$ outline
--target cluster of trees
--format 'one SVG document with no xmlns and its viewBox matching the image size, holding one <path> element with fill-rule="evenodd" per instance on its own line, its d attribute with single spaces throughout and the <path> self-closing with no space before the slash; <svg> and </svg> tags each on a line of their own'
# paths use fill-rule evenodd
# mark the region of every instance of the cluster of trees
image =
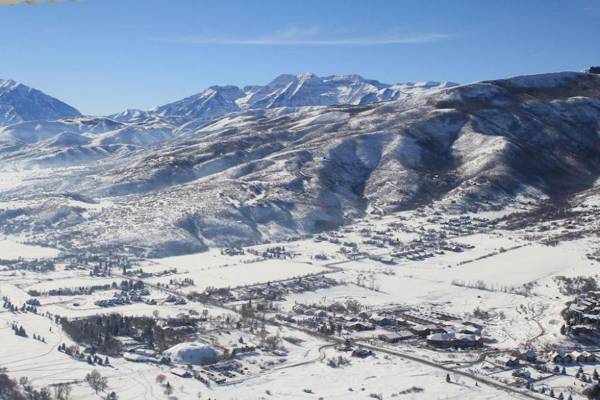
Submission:
<svg viewBox="0 0 600 400">
<path fill-rule="evenodd" d="M 81 319 L 69 320 L 64 318 L 60 321 L 63 329 L 73 340 L 79 344 L 93 347 L 99 352 L 104 354 L 115 355 L 119 354 L 122 349 L 121 342 L 114 337 L 130 337 L 148 345 L 150 347 L 162 351 L 186 340 L 188 336 L 196 332 L 195 320 L 186 320 L 182 328 L 174 329 L 170 327 L 181 326 L 177 320 L 169 319 L 164 327 L 155 318 L 147 317 L 134 317 L 117 314 L 97 315 Z"/>
<path fill-rule="evenodd" d="M 551 388 L 548 394 L 551 398 L 556 398 L 559 400 L 565 400 L 565 397 L 563 393 L 561 391 L 557 397 L 553 389 Z M 540 391 L 540 393 L 545 394 L 546 390 L 542 387 Z M 569 394 L 567 400 L 573 400 L 573 398 L 571 394 Z"/>
<path fill-rule="evenodd" d="M 7 375 L 5 370 L 0 369 L 0 399 L 13 400 L 72 400 L 72 389 L 70 385 L 63 383 L 55 385 L 51 388 L 46 387 L 38 390 L 33 388 L 30 381 L 27 377 L 21 377 L 18 382 L 12 379 Z"/>
<path fill-rule="evenodd" d="M 92 257 L 80 258 L 79 264 L 83 263 L 88 264 L 88 262 L 93 262 L 97 263 L 95 264 L 90 272 L 90 276 L 110 276 L 113 268 L 116 268 L 121 270 L 123 274 L 126 274 L 128 269 L 132 267 L 130 260 L 125 256 L 112 256 L 108 259 L 104 257 L 100 256 L 90 256 Z"/>
<path fill-rule="evenodd" d="M 595 368 L 591 377 L 585 374 L 582 367 L 580 367 L 577 372 L 575 376 L 578 379 L 586 383 L 595 381 L 598 382 L 599 380 L 599 375 L 596 369 Z"/>
<path fill-rule="evenodd" d="M 234 247 L 230 248 L 224 248 L 220 250 L 221 255 L 235 256 L 236 255 L 244 255 L 245 253 L 243 248 L 239 248 Z"/>
<path fill-rule="evenodd" d="M 14 323 L 14 324 L 11 325 L 11 328 L 15 334 L 16 335 L 22 337 L 27 338 L 28 336 L 25 329 L 20 325 L 18 325 Z"/>
<path fill-rule="evenodd" d="M 5 296 L 2 298 L 3 302 L 3 308 L 13 313 L 20 312 L 24 313 L 29 312 L 37 314 L 38 310 L 37 307 L 41 305 L 38 300 L 34 299 L 30 299 L 23 303 L 20 307 L 13 303 L 8 297 Z"/>
<path fill-rule="evenodd" d="M 220 302 L 224 299 L 229 299 L 231 300 L 235 298 L 232 293 L 230 287 L 218 288 L 208 286 L 201 294 L 196 291 L 191 291 L 187 297 L 189 301 L 208 302 L 215 301 L 214 297 L 218 297 Z"/>
<path fill-rule="evenodd" d="M 118 336 L 132 336 L 137 335 L 137 331 L 133 327 L 129 319 L 115 314 L 105 316 L 94 316 L 82 319 L 70 320 L 65 318 L 61 319 L 61 325 L 64 331 L 76 342 L 80 344 L 93 347 L 102 353 L 116 355 L 121 351 L 121 343 L 113 337 Z"/>
<path fill-rule="evenodd" d="M 167 396 L 171 396 L 174 392 L 173 388 L 169 381 L 168 381 L 166 376 L 163 374 L 159 374 L 156 378 L 156 382 L 164 388 L 164 394 Z"/>
<path fill-rule="evenodd" d="M 17 382 L 13 380 L 6 374 L 3 369 L 0 373 L 0 399 L 4 399 L 25 400 L 25 398 L 19 389 Z"/>
<path fill-rule="evenodd" d="M 110 361 L 108 357 L 105 356 L 104 358 L 96 354 L 96 348 L 89 348 L 89 354 L 87 355 L 79 349 L 79 347 L 75 345 L 71 346 L 67 346 L 64 342 L 58 346 L 58 351 L 66 354 L 74 358 L 87 361 L 91 365 L 98 365 L 103 366 L 110 365 Z"/>
<path fill-rule="evenodd" d="M 7 297 L 3 297 L 3 302 L 4 300 L 3 307 L 3 308 L 13 313 L 18 311 L 18 307 L 12 303 L 10 301 Z"/>
<path fill-rule="evenodd" d="M 600 384 L 595 384 L 590 386 L 583 391 L 583 394 L 590 400 L 600 400 Z"/>
<path fill-rule="evenodd" d="M 120 284 L 119 288 L 124 291 L 139 290 L 144 289 L 144 282 L 140 280 L 135 281 L 131 280 L 123 280 Z M 113 283 L 115 289 L 117 287 L 116 286 L 114 282 Z"/>
<path fill-rule="evenodd" d="M 20 307 L 19 307 L 13 303 L 11 301 L 8 297 L 5 296 L 2 298 L 3 302 L 3 308 L 9 311 L 14 313 L 19 311 L 24 312 L 30 312 L 38 314 L 37 313 L 37 308 L 35 304 L 29 303 L 25 303 Z"/>
<path fill-rule="evenodd" d="M 93 370 L 93 371 L 85 375 L 85 380 L 96 393 L 106 390 L 108 386 L 108 382 L 107 378 L 102 376 L 97 370 Z"/>
<path fill-rule="evenodd" d="M 253 249 L 247 249 L 248 253 L 265 258 L 279 258 L 281 259 L 292 258 L 292 254 L 286 250 L 284 246 L 277 246 L 268 248 L 261 252 Z"/>
<path fill-rule="evenodd" d="M 170 279 L 168 285 L 171 286 L 184 287 L 193 286 L 195 285 L 194 280 L 193 280 L 189 278 L 186 278 L 182 279 Z"/>
<path fill-rule="evenodd" d="M 4 265 L 8 267 L 9 270 L 18 270 L 36 272 L 43 273 L 53 271 L 55 270 L 55 265 L 53 261 L 45 259 L 36 259 L 30 260 L 20 259 L 16 261 L 8 260 L 1 260 L 0 265 Z"/>
<path fill-rule="evenodd" d="M 561 276 L 557 276 L 554 278 L 557 283 L 562 294 L 569 295 L 568 296 L 585 294 L 590 292 L 599 290 L 599 286 L 595 277 L 580 276 L 572 277 Z"/>
<path fill-rule="evenodd" d="M 33 335 L 33 339 L 36 340 L 40 341 L 41 342 L 46 343 L 46 339 L 43 337 L 34 333 Z"/>
<path fill-rule="evenodd" d="M 178 272 L 177 268 L 170 268 L 172 269 L 167 269 L 149 274 L 150 273 L 144 273 L 142 269 L 140 269 L 134 273 L 138 275 L 144 274 L 158 277 L 170 275 L 177 274 Z"/>
<path fill-rule="evenodd" d="M 133 290 L 139 290 L 144 288 L 144 284 L 142 281 L 124 280 L 119 283 L 115 282 L 111 284 L 97 285 L 85 286 L 70 288 L 60 288 L 54 289 L 44 292 L 37 290 L 29 290 L 28 294 L 33 297 L 48 296 L 67 296 L 86 295 L 90 295 L 97 291 L 118 290 L 128 291 Z"/>
<path fill-rule="evenodd" d="M 341 335 L 341 334 L 345 326 L 341 323 L 338 323 L 333 317 L 329 317 L 327 321 L 324 321 L 320 323 L 317 329 L 318 332 L 324 335 Z"/>
<path fill-rule="evenodd" d="M 103 392 L 108 389 L 108 379 L 100 374 L 97 370 L 93 370 L 93 371 L 87 374 L 84 379 L 96 393 Z M 116 392 L 112 391 L 107 393 L 103 399 L 108 400 L 118 400 L 118 396 Z"/>
</svg>

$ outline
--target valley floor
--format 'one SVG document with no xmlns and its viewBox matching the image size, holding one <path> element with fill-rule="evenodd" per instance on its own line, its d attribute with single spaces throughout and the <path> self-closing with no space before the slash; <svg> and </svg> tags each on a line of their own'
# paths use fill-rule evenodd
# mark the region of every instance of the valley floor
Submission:
<svg viewBox="0 0 600 400">
<path fill-rule="evenodd" d="M 74 399 L 96 399 L 114 391 L 122 399 L 371 399 L 460 399 L 549 398 L 550 392 L 580 398 L 596 367 L 597 342 L 590 336 L 565 335 L 563 310 L 585 292 L 568 280 L 584 277 L 595 291 L 600 264 L 595 256 L 600 249 L 597 227 L 580 221 L 600 212 L 593 204 L 572 220 L 541 220 L 519 229 L 511 228 L 509 215 L 475 214 L 459 218 L 414 211 L 381 217 L 373 216 L 336 231 L 301 240 L 158 259 L 125 259 L 125 255 L 62 254 L 52 249 L 23 243 L 26 237 L 7 237 L 0 239 L 0 293 L 5 303 L 0 315 L 0 365 L 11 378 L 28 377 L 35 389 L 69 382 Z M 216 366 L 194 365 L 174 360 L 159 362 L 166 353 L 147 344 L 136 334 L 118 338 L 124 345 L 118 354 L 109 354 L 109 365 L 87 357 L 95 351 L 104 359 L 107 355 L 68 335 L 60 318 L 76 321 L 115 313 L 133 318 L 145 316 L 162 323 L 163 328 L 174 321 L 196 321 L 195 330 L 185 335 L 184 343 L 197 343 L 217 349 L 222 355 Z M 463 330 L 481 342 L 473 347 L 455 343 L 444 348 L 434 344 L 435 332 L 456 333 Z M 107 386 L 97 394 L 83 378 L 94 369 L 107 379 Z M 572 351 L 589 352 L 590 359 L 563 362 L 550 355 L 552 350 L 563 356 Z M 516 364 L 506 364 L 516 351 L 535 352 L 537 361 L 518 360 Z M 63 346 L 80 348 L 83 356 L 68 355 Z M 394 334 L 406 335 L 406 340 L 385 341 Z M 28 337 L 16 335 L 14 327 L 23 327 Z M 135 290 L 123 281 L 140 282 Z M 268 346 L 270 337 L 278 343 Z M 45 269 L 45 260 L 54 268 Z"/>
</svg>

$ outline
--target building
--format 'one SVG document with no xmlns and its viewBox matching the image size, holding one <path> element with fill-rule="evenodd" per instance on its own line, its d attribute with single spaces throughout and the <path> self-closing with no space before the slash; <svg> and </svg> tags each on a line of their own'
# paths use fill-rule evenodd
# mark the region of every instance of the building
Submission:
<svg viewBox="0 0 600 400">
<path fill-rule="evenodd" d="M 408 329 L 416 335 L 417 335 L 421 337 L 426 337 L 429 335 L 436 333 L 443 333 L 444 329 L 434 325 L 414 325 Z"/>
<path fill-rule="evenodd" d="M 379 326 L 393 326 L 397 324 L 396 319 L 391 317 L 385 316 L 374 315 L 368 320 L 372 323 Z"/>
<path fill-rule="evenodd" d="M 190 378 L 192 377 L 192 373 L 188 370 L 181 368 L 174 368 L 170 370 L 171 374 L 175 375 L 179 377 L 186 378 Z"/>
<path fill-rule="evenodd" d="M 554 352 L 550 352 L 547 356 L 548 361 L 552 362 L 556 364 L 568 364 L 573 362 L 573 356 L 569 353 L 560 352 L 556 351 L 552 351 Z"/>
<path fill-rule="evenodd" d="M 503 356 L 498 356 L 494 361 L 495 364 L 503 366 L 503 367 L 514 368 L 518 367 L 520 365 L 519 360 L 518 358 L 512 356 L 506 355 L 501 355 Z"/>
<path fill-rule="evenodd" d="M 586 351 L 581 352 L 577 351 L 573 351 L 569 353 L 569 357 L 570 356 L 572 361 L 580 363 L 595 362 L 596 358 L 593 354 Z"/>
<path fill-rule="evenodd" d="M 551 362 L 556 364 L 560 364 L 564 362 L 564 360 L 562 356 L 559 352 L 554 351 L 547 354 L 547 360 Z"/>
<path fill-rule="evenodd" d="M 345 327 L 349 330 L 360 331 L 364 331 L 373 330 L 374 328 L 373 324 L 358 321 L 350 324 Z"/>
<path fill-rule="evenodd" d="M 528 350 L 517 350 L 513 352 L 513 356 L 521 360 L 529 362 L 536 362 L 537 360 L 537 354 L 535 350 L 531 349 L 526 349 Z"/>
<path fill-rule="evenodd" d="M 158 358 L 144 356 L 133 353 L 130 353 L 126 352 L 124 353 L 123 354 L 123 358 L 128 361 L 132 362 L 141 363 L 159 363 L 160 360 L 156 359 Z"/>
<path fill-rule="evenodd" d="M 229 350 L 231 355 L 234 356 L 240 354 L 246 353 L 253 352 L 256 350 L 256 345 L 252 343 L 248 342 L 243 342 L 239 343 L 234 343 Z"/>
<path fill-rule="evenodd" d="M 596 362 L 598 359 L 596 355 L 588 352 L 587 351 L 583 351 L 582 354 L 582 358 L 581 362 Z"/>
<path fill-rule="evenodd" d="M 427 336 L 427 341 L 431 346 L 440 347 L 477 347 L 482 345 L 482 339 L 480 336 L 467 334 L 463 334 L 455 332 L 449 332 L 445 333 L 437 333 L 431 334 Z"/>
<path fill-rule="evenodd" d="M 594 335 L 596 332 L 596 330 L 588 325 L 574 325 L 570 327 L 570 332 L 574 335 Z"/>
<path fill-rule="evenodd" d="M 405 340 L 414 337 L 414 334 L 408 331 L 400 331 L 396 332 L 388 332 L 379 334 L 378 337 L 381 340 L 388 343 L 397 343 L 403 340 Z"/>
<path fill-rule="evenodd" d="M 456 332 L 466 334 L 470 334 L 477 335 L 481 334 L 481 329 L 477 327 L 466 325 L 462 325 L 458 324 L 453 326 L 453 330 Z"/>
</svg>

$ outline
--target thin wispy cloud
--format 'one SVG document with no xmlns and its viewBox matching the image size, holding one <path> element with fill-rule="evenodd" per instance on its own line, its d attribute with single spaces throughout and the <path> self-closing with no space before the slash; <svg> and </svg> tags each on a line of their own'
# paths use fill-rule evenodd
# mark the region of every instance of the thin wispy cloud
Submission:
<svg viewBox="0 0 600 400">
<path fill-rule="evenodd" d="M 0 6 L 3 5 L 9 5 L 26 4 L 47 3 L 57 3 L 61 0 L 0 0 Z"/>
<path fill-rule="evenodd" d="M 196 35 L 162 39 L 165 41 L 179 43 L 222 45 L 261 46 L 362 46 L 385 45 L 416 44 L 436 42 L 449 39 L 454 36 L 453 34 L 432 32 L 428 33 L 394 34 L 385 34 L 369 36 L 331 37 L 320 34 L 320 30 L 314 26 L 307 28 L 292 28 L 282 31 L 274 32 L 266 35 L 253 37 L 234 37 Z"/>
</svg>

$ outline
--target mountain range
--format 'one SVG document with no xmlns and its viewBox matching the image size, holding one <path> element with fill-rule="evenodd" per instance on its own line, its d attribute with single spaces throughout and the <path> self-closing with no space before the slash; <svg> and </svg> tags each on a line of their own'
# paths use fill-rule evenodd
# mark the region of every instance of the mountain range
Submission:
<svg viewBox="0 0 600 400">
<path fill-rule="evenodd" d="M 229 113 L 252 109 L 267 109 L 287 107 L 328 106 L 342 104 L 363 105 L 381 101 L 392 100 L 424 91 L 455 85 L 451 83 L 424 82 L 415 84 L 410 83 L 393 85 L 383 84 L 374 80 L 368 80 L 356 75 L 338 75 L 323 77 L 319 77 L 314 74 L 308 73 L 297 76 L 287 74 L 281 75 L 265 86 L 247 86 L 242 89 L 235 86 L 213 86 L 197 94 L 176 102 L 156 108 L 155 112 L 163 116 L 180 116 L 196 118 L 211 119 Z"/>
<path fill-rule="evenodd" d="M 82 116 L 70 107 L 59 108 L 51 97 L 31 101 L 32 113 L 20 112 L 20 119 L 0 129 L 0 169 L 24 175 L 20 182 L 0 191 L 0 225 L 5 232 L 25 234 L 62 247 L 128 246 L 153 255 L 179 254 L 219 246 L 279 240 L 317 232 L 350 223 L 368 213 L 383 214 L 403 209 L 430 207 L 449 213 L 469 210 L 498 210 L 509 206 L 534 207 L 549 202 L 568 204 L 598 195 L 600 170 L 600 76 L 592 73 L 564 72 L 478 82 L 470 84 L 430 83 L 388 85 L 356 76 L 281 75 L 266 86 L 214 86 L 188 98 L 147 111 L 129 110 L 107 117 Z M 48 115 L 50 109 L 64 112 L 57 118 L 29 118 L 34 115 Z M 46 96 L 31 89 L 33 96 Z"/>
<path fill-rule="evenodd" d="M 452 83 L 423 82 L 389 85 L 355 75 L 344 76 L 340 75 L 321 78 L 313 74 L 303 74 L 299 76 L 281 75 L 265 86 L 249 86 L 242 89 L 235 86 L 213 86 L 187 98 L 146 111 L 131 109 L 105 117 L 83 116 L 73 108 L 43 93 L 12 81 L 7 81 L 4 102 L 6 109 L 16 110 L 14 114 L 7 112 L 4 120 L 0 122 L 0 161 L 4 160 L 20 167 L 46 167 L 69 166 L 109 157 L 163 142 L 199 128 L 216 119 L 228 114 L 241 113 L 259 113 L 274 109 L 278 113 L 288 113 L 307 108 L 346 104 L 365 104 L 413 96 L 456 85 Z"/>
</svg>

